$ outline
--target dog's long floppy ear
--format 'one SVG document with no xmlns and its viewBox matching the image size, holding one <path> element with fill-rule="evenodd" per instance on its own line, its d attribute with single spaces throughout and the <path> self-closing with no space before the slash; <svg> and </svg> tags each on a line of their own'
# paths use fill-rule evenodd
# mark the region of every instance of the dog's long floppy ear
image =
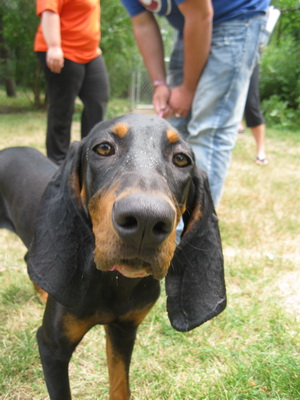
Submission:
<svg viewBox="0 0 300 400">
<path fill-rule="evenodd" d="M 183 214 L 184 224 L 184 229 L 180 243 L 176 250 L 166 278 L 167 310 L 171 324 L 176 330 L 185 332 L 191 330 L 217 315 L 226 307 L 226 295 L 224 278 L 223 257 L 217 217 L 214 208 L 207 177 L 203 171 L 197 170 L 195 174 L 189 196 L 187 211 Z"/>
<path fill-rule="evenodd" d="M 59 169 L 45 190 L 39 208 L 35 225 L 35 233 L 27 255 L 28 273 L 34 282 L 61 303 L 66 306 L 74 304 L 79 301 L 86 288 L 87 277 L 93 264 L 92 253 L 94 246 L 94 240 L 89 219 L 83 207 L 80 192 L 80 170 L 82 146 L 82 142 L 76 142 L 70 148 L 64 163 Z"/>
</svg>

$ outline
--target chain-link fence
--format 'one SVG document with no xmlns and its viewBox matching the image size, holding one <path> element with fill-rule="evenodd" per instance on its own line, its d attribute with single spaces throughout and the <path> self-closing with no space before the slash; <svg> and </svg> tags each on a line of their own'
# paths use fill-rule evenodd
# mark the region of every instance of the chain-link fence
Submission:
<svg viewBox="0 0 300 400">
<path fill-rule="evenodd" d="M 134 111 L 138 112 L 149 113 L 153 112 L 152 99 L 153 91 L 153 87 L 146 69 L 140 56 L 136 58 L 138 58 L 135 69 L 132 74 L 131 83 L 131 106 Z M 170 26 L 166 20 L 160 18 L 158 20 L 164 44 L 165 63 L 166 71 L 168 68 L 168 64 L 170 59 L 170 55 L 172 50 L 175 37 L 175 33 L 174 29 Z"/>
</svg>

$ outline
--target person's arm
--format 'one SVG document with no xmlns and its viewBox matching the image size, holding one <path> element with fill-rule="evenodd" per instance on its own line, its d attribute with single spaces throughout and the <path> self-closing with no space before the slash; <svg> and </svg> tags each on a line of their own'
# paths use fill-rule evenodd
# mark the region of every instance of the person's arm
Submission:
<svg viewBox="0 0 300 400">
<path fill-rule="evenodd" d="M 166 75 L 164 61 L 164 53 L 163 44 L 159 28 L 155 18 L 151 12 L 147 11 L 141 13 L 136 16 L 132 17 L 132 21 L 135 38 L 149 75 L 154 85 L 153 105 L 157 114 L 162 116 L 166 112 L 169 110 L 168 103 L 170 91 L 167 85 L 165 84 L 166 80 Z"/>
<path fill-rule="evenodd" d="M 64 65 L 64 56 L 63 51 L 61 47 L 60 19 L 59 15 L 49 10 L 47 10 L 42 13 L 41 21 L 43 34 L 48 47 L 47 53 L 46 60 L 47 65 L 52 72 L 56 73 L 60 73 Z"/>
<path fill-rule="evenodd" d="M 184 29 L 183 33 L 184 37 L 184 54 L 183 81 L 181 85 L 172 89 L 171 95 L 169 103 L 174 112 L 186 117 L 190 110 L 197 85 L 203 69 L 205 65 L 210 51 L 212 27 L 213 11 L 211 0 L 186 0 L 178 5 L 178 6 L 185 19 Z"/>
</svg>

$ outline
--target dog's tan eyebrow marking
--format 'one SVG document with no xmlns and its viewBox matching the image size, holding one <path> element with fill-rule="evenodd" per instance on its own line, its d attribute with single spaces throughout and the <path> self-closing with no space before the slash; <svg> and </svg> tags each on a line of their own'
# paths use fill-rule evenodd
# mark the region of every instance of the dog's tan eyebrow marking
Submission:
<svg viewBox="0 0 300 400">
<path fill-rule="evenodd" d="M 126 123 L 117 123 L 112 129 L 113 133 L 119 137 L 122 138 L 127 134 L 129 127 Z"/>
<path fill-rule="evenodd" d="M 175 143 L 180 140 L 180 136 L 179 136 L 178 132 L 172 129 L 168 129 L 166 135 L 167 133 L 167 137 L 170 143 Z"/>
</svg>

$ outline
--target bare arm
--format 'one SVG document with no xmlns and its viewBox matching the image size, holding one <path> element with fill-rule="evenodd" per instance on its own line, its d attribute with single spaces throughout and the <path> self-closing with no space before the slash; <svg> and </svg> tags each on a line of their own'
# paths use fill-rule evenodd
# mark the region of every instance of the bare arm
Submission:
<svg viewBox="0 0 300 400">
<path fill-rule="evenodd" d="M 152 13 L 148 11 L 146 11 L 132 18 L 133 27 L 135 38 L 144 62 L 152 82 L 159 81 L 164 83 L 166 79 L 166 75 L 164 63 L 164 52 L 162 39 L 158 25 Z M 170 93 L 170 91 L 167 85 L 160 85 L 154 88 L 153 104 L 157 114 L 161 115 L 169 109 L 168 104 Z"/>
<path fill-rule="evenodd" d="M 184 32 L 184 56 L 183 81 L 181 85 L 173 89 L 171 93 L 170 106 L 173 109 L 174 113 L 178 113 L 185 117 L 188 115 L 199 79 L 207 60 L 210 50 L 213 12 L 211 0 L 186 0 L 178 6 L 185 19 Z"/>
<path fill-rule="evenodd" d="M 47 10 L 42 13 L 42 19 L 41 23 L 44 37 L 48 47 L 47 53 L 46 60 L 47 65 L 52 72 L 56 73 L 60 73 L 64 65 L 64 56 L 63 51 L 61 47 L 60 20 L 59 15 L 49 10 Z"/>
</svg>

